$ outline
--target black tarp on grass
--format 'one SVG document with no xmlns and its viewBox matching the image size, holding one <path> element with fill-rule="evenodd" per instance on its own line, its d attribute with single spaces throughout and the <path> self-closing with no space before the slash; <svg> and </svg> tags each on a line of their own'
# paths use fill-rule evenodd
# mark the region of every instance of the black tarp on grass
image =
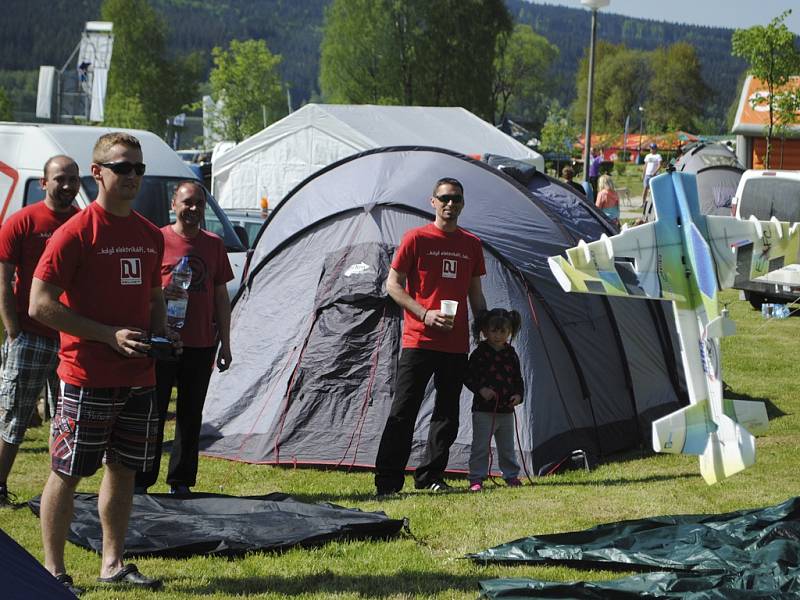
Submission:
<svg viewBox="0 0 800 600">
<path fill-rule="evenodd" d="M 524 579 L 495 580 L 481 583 L 485 597 L 552 598 L 765 598 L 800 598 L 800 498 L 792 498 L 778 505 L 717 515 L 686 515 L 657 517 L 606 524 L 583 531 L 524 538 L 468 556 L 475 561 L 538 564 L 565 564 L 578 567 L 635 570 L 668 570 L 609 581 L 554 583 Z"/>
<path fill-rule="evenodd" d="M 135 495 L 125 546 L 125 557 L 148 555 L 175 557 L 197 555 L 233 556 L 260 550 L 280 550 L 295 546 L 310 546 L 333 540 L 373 538 L 387 538 L 398 533 L 405 522 L 401 519 L 391 519 L 381 512 L 366 512 L 325 503 L 310 504 L 298 501 L 282 493 L 245 497 L 198 493 L 183 498 L 165 494 Z M 75 513 L 68 536 L 69 542 L 100 553 L 102 548 L 102 536 L 95 494 L 75 494 Z M 31 509 L 38 517 L 40 497 L 28 502 Z"/>
</svg>

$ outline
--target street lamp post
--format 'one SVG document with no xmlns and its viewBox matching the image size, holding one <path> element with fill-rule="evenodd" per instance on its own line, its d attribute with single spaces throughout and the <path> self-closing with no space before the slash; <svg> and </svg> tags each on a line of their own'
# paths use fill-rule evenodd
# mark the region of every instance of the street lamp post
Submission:
<svg viewBox="0 0 800 600">
<path fill-rule="evenodd" d="M 611 0 L 581 0 L 581 4 L 592 9 L 592 16 L 590 46 L 586 118 L 584 144 L 584 188 L 588 195 L 589 187 L 589 169 L 590 163 L 592 106 L 593 92 L 594 67 L 597 14 L 598 9 L 608 6 Z"/>
<path fill-rule="evenodd" d="M 638 109 L 640 116 L 639 139 L 637 154 L 637 164 L 641 163 L 640 162 L 642 145 L 643 125 L 643 120 L 644 108 L 641 106 L 639 106 Z"/>
</svg>

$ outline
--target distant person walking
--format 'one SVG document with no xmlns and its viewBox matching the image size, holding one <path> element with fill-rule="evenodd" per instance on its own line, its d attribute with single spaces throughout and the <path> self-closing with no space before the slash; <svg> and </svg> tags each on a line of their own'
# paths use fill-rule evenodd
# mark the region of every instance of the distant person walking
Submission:
<svg viewBox="0 0 800 600">
<path fill-rule="evenodd" d="M 433 376 L 436 394 L 425 453 L 414 475 L 416 488 L 439 492 L 450 488 L 443 478 L 449 459 L 449 451 L 458 433 L 460 400 L 469 348 L 469 331 L 467 297 L 474 314 L 486 307 L 480 280 L 485 273 L 483 250 L 479 238 L 458 227 L 458 218 L 464 207 L 464 192 L 462 184 L 454 178 L 443 178 L 436 182 L 430 201 L 436 213 L 434 222 L 406 232 L 392 262 L 387 282 L 387 291 L 395 302 L 404 309 L 403 349 L 398 364 L 395 394 L 376 458 L 375 483 L 378 497 L 399 492 L 404 486 L 404 474 L 411 452 L 414 428 L 429 380 Z M 453 317 L 441 308 L 444 300 L 459 302 Z"/>
<path fill-rule="evenodd" d="M 650 188 L 650 180 L 658 174 L 661 168 L 662 162 L 662 157 L 657 151 L 657 145 L 651 142 L 649 154 L 644 159 L 645 168 L 643 182 L 644 186 L 643 191 L 642 202 L 643 206 L 646 204 Z"/>
<path fill-rule="evenodd" d="M 79 170 L 74 159 L 59 154 L 46 161 L 40 184 L 45 193 L 45 200 L 27 206 L 10 216 L 0 229 L 0 314 L 6 334 L 2 347 L 2 377 L 0 385 L 0 507 L 12 505 L 7 486 L 7 481 L 44 384 L 55 379 L 59 345 L 58 332 L 30 318 L 28 314 L 29 298 L 34 271 L 47 241 L 57 229 L 79 210 L 72 204 L 80 187 Z"/>
<path fill-rule="evenodd" d="M 583 187 L 578 183 L 574 181 L 574 169 L 570 166 L 565 166 L 562 170 L 561 174 L 566 183 L 580 193 L 580 194 L 585 195 L 585 191 Z"/>
<path fill-rule="evenodd" d="M 598 193 L 598 180 L 603 158 L 596 148 L 591 148 L 591 158 L 588 167 L 588 178 L 592 188 L 594 197 L 596 197 Z"/>
<path fill-rule="evenodd" d="M 221 342 L 217 364 L 220 371 L 226 370 L 231 364 L 230 339 L 230 323 L 231 309 L 226 283 L 234 278 L 223 241 L 216 235 L 201 229 L 206 203 L 206 191 L 197 181 L 184 181 L 176 187 L 172 200 L 176 222 L 161 229 L 166 244 L 161 269 L 161 282 L 167 300 L 173 297 L 172 271 L 183 257 L 187 257 L 192 271 L 185 322 L 180 332 L 184 352 L 175 360 L 156 362 L 156 385 L 159 415 L 159 425 L 154 464 L 150 471 L 136 473 L 136 493 L 144 493 L 157 481 L 162 451 L 164 425 L 174 383 L 177 387 L 177 415 L 175 435 L 166 480 L 173 494 L 188 494 L 195 484 L 198 466 L 198 445 L 204 402 L 214 362 L 217 339 Z"/>
<path fill-rule="evenodd" d="M 611 175 L 605 174 L 599 178 L 599 186 L 600 190 L 597 196 L 595 203 L 596 207 L 601 210 L 612 223 L 618 227 L 619 223 L 620 210 L 619 205 L 619 198 L 614 185 Z"/>
</svg>

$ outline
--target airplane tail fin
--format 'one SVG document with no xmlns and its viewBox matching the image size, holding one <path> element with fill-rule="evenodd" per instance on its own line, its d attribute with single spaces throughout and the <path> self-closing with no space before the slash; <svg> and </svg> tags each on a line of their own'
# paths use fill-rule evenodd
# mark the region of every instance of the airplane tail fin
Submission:
<svg viewBox="0 0 800 600">
<path fill-rule="evenodd" d="M 698 403 L 690 405 L 654 421 L 652 425 L 652 443 L 655 451 L 664 453 L 701 455 L 705 450 L 709 435 L 716 427 L 711 419 L 707 399 Z"/>
<path fill-rule="evenodd" d="M 758 401 L 753 401 L 733 400 L 725 399 L 723 402 L 723 413 L 748 430 L 752 435 L 756 436 L 765 434 L 768 428 L 768 418 L 765 403 Z"/>
<path fill-rule="evenodd" d="M 683 408 L 653 422 L 653 447 L 656 452 L 691 454 L 700 456 L 701 473 L 706 482 L 711 485 L 744 469 L 755 462 L 755 436 L 764 433 L 768 426 L 768 419 L 764 402 L 729 400 L 725 399 L 723 406 L 723 414 L 712 419 L 707 400 Z"/>
<path fill-rule="evenodd" d="M 717 431 L 711 434 L 705 451 L 700 457 L 700 466 L 701 474 L 708 485 L 712 485 L 722 479 L 729 477 L 753 464 L 755 460 L 755 438 L 742 426 L 726 415 L 722 415 L 719 420 Z"/>
</svg>

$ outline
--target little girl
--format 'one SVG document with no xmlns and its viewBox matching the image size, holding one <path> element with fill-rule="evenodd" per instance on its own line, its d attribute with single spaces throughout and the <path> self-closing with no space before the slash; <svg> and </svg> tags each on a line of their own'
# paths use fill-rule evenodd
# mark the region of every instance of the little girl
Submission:
<svg viewBox="0 0 800 600">
<path fill-rule="evenodd" d="M 473 333 L 479 344 L 470 356 L 465 384 L 474 394 L 472 411 L 473 435 L 469 465 L 470 490 L 476 492 L 481 491 L 489 470 L 489 454 L 492 436 L 496 442 L 499 466 L 506 484 L 511 487 L 523 485 L 519 479 L 519 466 L 516 460 L 514 437 L 515 432 L 514 407 L 522 403 L 524 390 L 518 356 L 509 342 L 519 331 L 521 324 L 520 313 L 497 308 L 492 310 L 478 312 L 473 325 Z"/>
</svg>

